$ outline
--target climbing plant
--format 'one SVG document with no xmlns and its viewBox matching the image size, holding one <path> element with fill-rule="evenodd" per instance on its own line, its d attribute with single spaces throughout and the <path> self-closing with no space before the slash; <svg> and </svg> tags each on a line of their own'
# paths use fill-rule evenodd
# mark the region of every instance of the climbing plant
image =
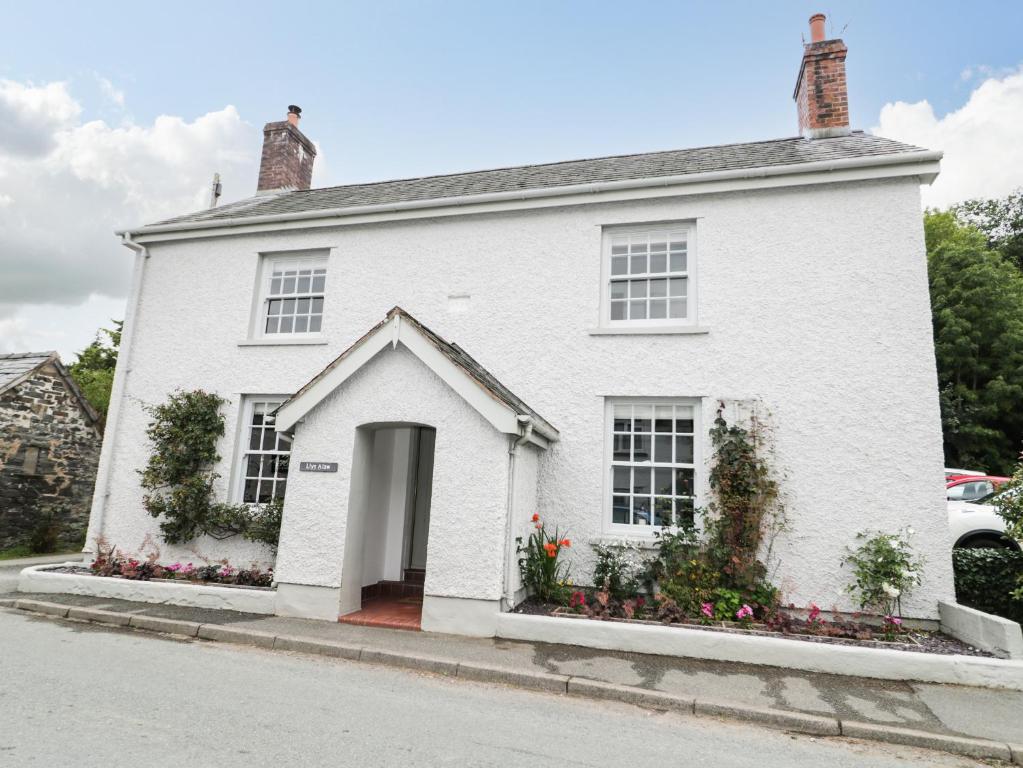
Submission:
<svg viewBox="0 0 1023 768">
<path fill-rule="evenodd" d="M 148 408 L 152 419 L 146 431 L 153 448 L 145 469 L 140 470 L 141 485 L 147 491 L 142 502 L 150 515 L 160 519 L 160 530 L 165 541 L 172 544 L 184 543 L 205 534 L 220 540 L 240 534 L 276 548 L 280 528 L 281 506 L 279 500 L 260 506 L 230 504 L 214 500 L 214 486 L 220 475 L 213 469 L 221 458 L 217 451 L 217 440 L 225 435 L 224 419 L 220 410 L 226 401 L 217 394 L 195 390 L 174 392 L 165 403 Z"/>
</svg>

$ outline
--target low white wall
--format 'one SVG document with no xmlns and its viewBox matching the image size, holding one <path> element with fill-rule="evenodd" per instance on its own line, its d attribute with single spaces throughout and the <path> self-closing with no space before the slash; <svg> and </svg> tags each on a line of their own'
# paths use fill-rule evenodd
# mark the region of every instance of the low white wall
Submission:
<svg viewBox="0 0 1023 768">
<path fill-rule="evenodd" d="M 496 617 L 497 636 L 516 640 L 569 644 L 600 649 L 737 662 L 859 677 L 957 684 L 1023 691 L 1023 662 L 957 655 L 941 655 L 753 636 L 686 628 L 503 613 Z"/>
<path fill-rule="evenodd" d="M 337 621 L 339 615 L 341 590 L 336 588 L 285 583 L 277 583 L 276 613 L 278 616 Z"/>
<path fill-rule="evenodd" d="M 939 605 L 942 629 L 945 633 L 974 646 L 993 653 L 999 657 L 1011 659 L 1023 659 L 1023 631 L 1020 624 L 1007 619 L 954 603 L 941 601 Z"/>
<path fill-rule="evenodd" d="M 480 600 L 429 595 L 424 595 L 421 628 L 426 631 L 481 637 L 493 637 L 497 630 L 497 619 L 500 614 L 500 600 Z"/>
<path fill-rule="evenodd" d="M 32 566 L 20 572 L 18 591 L 31 593 L 74 594 L 190 607 L 231 610 L 250 613 L 271 614 L 275 612 L 276 591 L 272 590 L 248 589 L 211 585 L 199 585 L 182 583 L 141 581 L 46 571 L 52 566 Z"/>
</svg>

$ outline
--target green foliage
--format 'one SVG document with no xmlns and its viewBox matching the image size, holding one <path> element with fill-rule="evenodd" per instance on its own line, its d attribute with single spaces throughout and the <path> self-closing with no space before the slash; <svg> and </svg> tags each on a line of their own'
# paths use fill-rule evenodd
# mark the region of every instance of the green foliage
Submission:
<svg viewBox="0 0 1023 768">
<path fill-rule="evenodd" d="M 642 567 L 635 545 L 625 542 L 620 543 L 592 544 L 596 559 L 592 583 L 599 589 L 607 592 L 614 600 L 623 601 L 636 597 L 640 584 L 638 577 Z"/>
<path fill-rule="evenodd" d="M 77 360 L 68 366 L 68 372 L 88 401 L 105 420 L 107 414 L 123 325 L 123 321 L 114 321 L 115 329 L 100 328 L 93 342 L 81 352 L 77 353 Z"/>
<path fill-rule="evenodd" d="M 957 549 L 953 551 L 956 596 L 957 602 L 982 611 L 1023 623 L 1023 596 L 1017 586 L 1023 581 L 1023 553 L 1008 549 L 979 549 Z"/>
<path fill-rule="evenodd" d="M 901 616 L 901 598 L 920 582 L 920 575 L 924 562 L 923 558 L 914 556 L 907 537 L 913 533 L 911 528 L 904 533 L 891 534 L 862 532 L 856 536 L 862 543 L 845 558 L 843 563 L 852 566 L 854 581 L 847 588 L 850 593 L 856 595 L 861 609 L 885 616 Z"/>
<path fill-rule="evenodd" d="M 147 491 L 143 501 L 145 508 L 155 518 L 161 518 L 160 527 L 164 540 L 173 544 L 185 543 L 205 534 L 220 539 L 239 534 L 276 548 L 282 511 L 279 502 L 258 507 L 228 504 L 214 501 L 214 485 L 219 476 L 213 468 L 221 458 L 216 449 L 217 440 L 225 434 L 224 420 L 220 410 L 225 400 L 216 394 L 196 390 L 173 393 L 166 403 L 150 408 L 152 419 L 146 432 L 154 448 L 145 469 L 140 471 L 142 487 Z"/>
<path fill-rule="evenodd" d="M 1001 253 L 1007 260 L 1018 268 L 1023 269 L 1023 189 L 1019 189 L 1002 199 L 973 199 L 954 206 L 951 210 L 959 223 L 978 229 L 987 239 L 988 247 Z"/>
<path fill-rule="evenodd" d="M 541 602 L 565 602 L 569 595 L 568 581 L 569 567 L 560 557 L 561 549 L 570 547 L 570 540 L 562 537 L 556 527 L 553 535 L 549 534 L 537 514 L 532 519 L 535 528 L 524 545 L 521 537 L 516 538 L 517 552 L 520 556 L 518 562 L 523 585 Z"/>
<path fill-rule="evenodd" d="M 939 379 L 946 462 L 951 466 L 975 467 L 994 473 L 1008 473 L 1023 440 L 1023 273 L 998 250 L 993 250 L 983 232 L 965 224 L 954 210 L 943 212 L 928 211 L 924 216 L 935 348 Z"/>
<path fill-rule="evenodd" d="M 710 566 L 721 573 L 723 586 L 746 591 L 757 588 L 766 577 L 766 568 L 759 559 L 764 541 L 765 529 L 779 524 L 783 514 L 776 483 L 763 453 L 763 428 L 754 414 L 748 428 L 725 422 L 722 405 L 710 431 L 714 455 L 709 481 L 714 498 L 706 514 L 705 531 L 707 539 L 706 552 Z"/>
<path fill-rule="evenodd" d="M 34 554 L 46 554 L 56 552 L 59 546 L 60 535 L 62 527 L 58 518 L 53 512 L 47 512 L 40 515 L 30 533 L 28 544 L 29 551 Z"/>
</svg>

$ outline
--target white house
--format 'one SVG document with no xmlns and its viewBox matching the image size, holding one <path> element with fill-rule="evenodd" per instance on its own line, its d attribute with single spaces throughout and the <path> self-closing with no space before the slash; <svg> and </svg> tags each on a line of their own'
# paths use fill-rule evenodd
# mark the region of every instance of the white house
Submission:
<svg viewBox="0 0 1023 768">
<path fill-rule="evenodd" d="M 299 108 L 291 107 L 287 121 L 266 124 L 258 193 L 249 199 L 121 233 L 137 260 L 88 537 L 130 548 L 157 541 L 163 559 L 227 558 L 234 564 L 270 561 L 270 552 L 238 538 L 170 547 L 159 542 L 157 522 L 144 511 L 137 472 L 149 456 L 144 405 L 163 402 L 173 390 L 202 388 L 228 398 L 220 497 L 241 503 L 284 497 L 284 517 L 276 569 L 278 613 L 331 619 L 360 610 L 364 595 L 423 591 L 422 628 L 484 635 L 521 595 L 513 545 L 535 511 L 571 535 L 574 578 L 586 584 L 591 567 L 587 542 L 622 536 L 649 542 L 655 528 L 707 500 L 708 428 L 719 403 L 753 405 L 770 417 L 788 524 L 775 543 L 773 576 L 788 602 L 852 609 L 841 561 L 860 530 L 915 528 L 915 548 L 927 558 L 923 584 L 903 607 L 910 617 L 937 618 L 937 601 L 953 597 L 949 538 L 946 532 L 940 427 L 919 190 L 937 175 L 940 154 L 849 129 L 843 42 L 824 38 L 821 19 L 805 49 L 795 92 L 801 135 L 778 140 L 619 156 L 310 190 L 315 148 L 299 129 Z"/>
</svg>

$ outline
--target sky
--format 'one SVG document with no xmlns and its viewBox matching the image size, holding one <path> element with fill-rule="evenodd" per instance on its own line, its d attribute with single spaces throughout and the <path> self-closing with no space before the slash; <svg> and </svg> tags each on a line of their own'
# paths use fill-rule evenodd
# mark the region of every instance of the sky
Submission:
<svg viewBox="0 0 1023 768">
<path fill-rule="evenodd" d="M 945 152 L 942 175 L 923 191 L 924 205 L 945 206 L 965 198 L 1002 196 L 1023 184 L 1023 48 L 1018 43 L 1023 3 L 963 2 L 629 2 L 526 0 L 511 2 L 286 2 L 0 2 L 0 352 L 56 349 L 70 362 L 102 326 L 123 317 L 132 257 L 112 232 L 204 207 L 212 173 L 223 175 L 224 203 L 254 193 L 263 123 L 284 119 L 289 103 L 303 107 L 302 130 L 318 144 L 314 187 L 577 158 L 793 136 L 797 131 L 792 93 L 811 13 L 828 14 L 828 35 L 845 39 L 852 127 Z"/>
</svg>

